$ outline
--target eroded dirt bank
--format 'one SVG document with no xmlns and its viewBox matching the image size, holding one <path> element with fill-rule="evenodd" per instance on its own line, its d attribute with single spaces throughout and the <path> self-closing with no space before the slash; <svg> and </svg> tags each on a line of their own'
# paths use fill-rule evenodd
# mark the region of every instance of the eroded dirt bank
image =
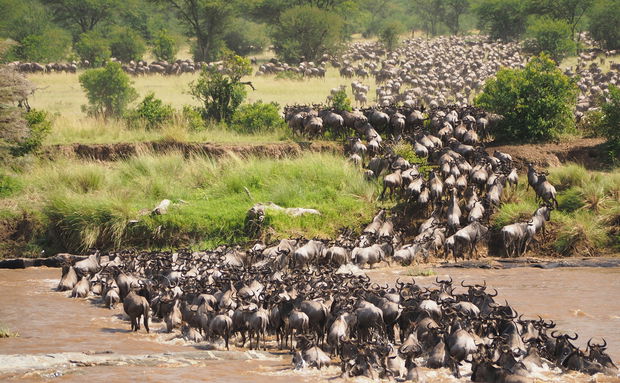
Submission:
<svg viewBox="0 0 620 383">
<path fill-rule="evenodd" d="M 92 159 L 100 161 L 116 161 L 147 152 L 160 153 L 175 151 L 181 152 L 187 155 L 192 154 L 200 154 L 217 158 L 232 154 L 242 157 L 257 156 L 261 157 L 278 158 L 297 156 L 304 152 L 322 152 L 343 153 L 341 143 L 325 141 L 268 143 L 254 144 L 222 144 L 212 143 L 172 142 L 161 141 L 160 142 L 123 143 L 107 144 L 85 144 L 53 145 L 44 147 L 43 156 L 52 160 L 59 157 L 64 157 L 84 159 Z"/>
<path fill-rule="evenodd" d="M 111 311 L 102 307 L 93 299 L 69 299 L 67 294 L 53 291 L 60 273 L 59 269 L 31 268 L 24 270 L 0 270 L 0 322 L 21 335 L 16 338 L 0 339 L 0 381 L 121 382 L 167 382 L 174 380 L 188 381 L 247 382 L 333 381 L 340 374 L 337 366 L 325 370 L 293 371 L 290 367 L 290 356 L 285 353 L 256 353 L 234 347 L 232 352 L 221 351 L 219 344 L 214 351 L 205 344 L 187 344 L 173 335 L 163 332 L 164 323 L 152 323 L 151 334 L 129 332 L 129 324 L 123 317 L 121 308 Z M 565 268 L 550 270 L 534 268 L 517 268 L 500 270 L 448 268 L 436 269 L 439 279 L 449 274 L 457 281 L 480 282 L 485 279 L 488 285 L 499 290 L 499 301 L 506 299 L 525 317 L 541 316 L 555 320 L 561 330 L 578 332 L 580 336 L 577 343 L 583 347 L 590 337 L 605 337 L 609 344 L 609 352 L 615 360 L 620 360 L 620 300 L 616 299 L 620 292 L 620 268 Z M 394 282 L 396 278 L 409 279 L 410 268 L 386 267 L 369 271 L 371 278 L 378 282 Z M 591 377 L 573 374 L 559 376 L 542 372 L 536 376 L 539 382 L 592 382 Z M 432 382 L 456 382 L 446 371 L 426 370 L 427 376 Z M 435 276 L 414 278 L 419 284 L 429 286 L 435 281 Z M 619 382 L 617 378 L 597 376 L 596 382 Z M 31 365 L 40 359 L 52 363 L 48 367 L 41 363 L 35 368 Z M 24 373 L 23 365 L 31 367 Z"/>
</svg>

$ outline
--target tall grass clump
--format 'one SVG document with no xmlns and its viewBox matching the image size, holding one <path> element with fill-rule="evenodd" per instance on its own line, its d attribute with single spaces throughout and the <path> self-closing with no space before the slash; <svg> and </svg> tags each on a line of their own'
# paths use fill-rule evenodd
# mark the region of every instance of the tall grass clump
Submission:
<svg viewBox="0 0 620 383">
<path fill-rule="evenodd" d="M 549 169 L 549 180 L 557 189 L 558 208 L 552 212 L 549 224 L 547 240 L 540 243 L 544 248 L 563 256 L 595 256 L 608 251 L 610 247 L 617 248 L 620 243 L 619 239 L 620 229 L 620 171 L 602 172 L 588 170 L 578 164 L 569 164 Z M 538 206 L 533 190 L 526 191 L 524 186 L 520 185 L 509 202 L 502 205 L 492 218 L 492 226 L 494 230 L 499 230 L 504 226 L 512 223 L 528 221 Z"/>
<path fill-rule="evenodd" d="M 298 207 L 318 209 L 322 215 L 294 217 L 268 210 L 266 231 L 273 239 L 286 236 L 331 237 L 342 227 L 360 228 L 373 214 L 376 185 L 366 182 L 361 173 L 340 156 L 329 154 L 307 154 L 299 157 L 279 159 L 227 157 L 217 160 L 201 155 L 187 155 L 181 152 L 157 153 L 148 152 L 118 162 L 79 161 L 61 158 L 56 162 L 40 162 L 19 174 L 19 179 L 25 186 L 22 193 L 12 195 L 6 203 L 26 209 L 40 210 L 47 229 L 41 243 L 55 244 L 58 251 L 84 251 L 91 248 L 110 249 L 132 246 L 142 248 L 184 246 L 213 246 L 224 243 L 237 243 L 251 240 L 244 231 L 245 214 L 254 204 L 272 202 L 285 208 Z M 166 214 L 156 215 L 150 212 L 164 199 L 172 200 L 172 205 Z"/>
</svg>

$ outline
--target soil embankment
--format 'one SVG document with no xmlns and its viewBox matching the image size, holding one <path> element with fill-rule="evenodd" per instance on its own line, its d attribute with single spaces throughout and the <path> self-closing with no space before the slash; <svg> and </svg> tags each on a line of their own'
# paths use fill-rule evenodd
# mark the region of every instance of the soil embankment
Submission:
<svg viewBox="0 0 620 383">
<path fill-rule="evenodd" d="M 487 147 L 487 152 L 491 153 L 496 150 L 510 154 L 519 170 L 526 169 L 528 161 L 538 167 L 550 167 L 559 166 L 567 162 L 574 162 L 580 164 L 589 169 L 604 169 L 609 167 L 609 160 L 604 150 L 604 144 L 605 140 L 601 138 L 583 138 L 564 142 L 556 143 L 534 144 L 506 145 L 491 145 Z"/>
<path fill-rule="evenodd" d="M 174 151 L 182 152 L 186 155 L 195 154 L 200 154 L 216 158 L 228 155 L 235 155 L 241 157 L 248 157 L 253 156 L 275 158 L 280 158 L 297 156 L 304 152 L 322 152 L 343 153 L 342 145 L 337 142 L 320 141 L 306 142 L 292 142 L 249 144 L 231 144 L 201 143 L 166 141 L 156 142 L 97 144 L 82 144 L 78 143 L 67 145 L 56 145 L 48 146 L 43 149 L 43 156 L 50 159 L 61 157 L 98 160 L 99 161 L 117 161 L 143 153 L 162 153 Z"/>
</svg>

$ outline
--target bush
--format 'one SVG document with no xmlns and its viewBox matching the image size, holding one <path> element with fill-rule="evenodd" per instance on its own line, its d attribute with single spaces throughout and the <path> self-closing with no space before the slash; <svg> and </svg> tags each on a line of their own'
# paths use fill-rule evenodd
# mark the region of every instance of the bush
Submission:
<svg viewBox="0 0 620 383">
<path fill-rule="evenodd" d="M 224 36 L 224 41 L 229 49 L 242 56 L 262 52 L 269 42 L 268 38 L 265 32 L 265 28 L 263 25 L 242 19 L 237 19 L 232 23 L 232 27 Z"/>
<path fill-rule="evenodd" d="M 206 129 L 206 125 L 204 120 L 198 108 L 188 105 L 184 105 L 182 112 L 182 116 L 189 130 L 196 131 L 201 131 Z"/>
<path fill-rule="evenodd" d="M 493 132 L 495 138 L 501 141 L 521 142 L 526 141 L 544 141 L 552 139 L 558 139 L 560 135 L 567 132 L 574 127 L 573 109 L 576 102 L 577 88 L 574 80 L 565 75 L 547 55 L 543 54 L 530 60 L 524 69 L 502 69 L 496 73 L 496 77 L 488 79 L 481 94 L 475 100 L 475 104 L 488 110 L 504 116 Z"/>
<path fill-rule="evenodd" d="M 119 63 L 113 62 L 109 62 L 104 68 L 92 69 L 86 71 L 79 76 L 79 81 L 87 96 L 89 102 L 89 106 L 83 106 L 83 108 L 89 115 L 102 117 L 106 119 L 110 117 L 121 117 L 127 109 L 128 104 L 136 98 L 137 94 L 128 75 L 124 73 Z"/>
<path fill-rule="evenodd" d="M 243 105 L 233 114 L 232 125 L 236 131 L 249 134 L 261 132 L 269 132 L 281 129 L 285 126 L 284 121 L 280 115 L 278 104 L 273 102 L 264 104 L 261 100 L 254 103 Z"/>
<path fill-rule="evenodd" d="M 608 101 L 602 105 L 601 109 L 603 114 L 600 126 L 601 133 L 607 140 L 610 156 L 616 160 L 618 160 L 620 156 L 620 88 L 610 84 L 609 91 Z"/>
<path fill-rule="evenodd" d="M 601 42 L 606 49 L 620 49 L 620 2 L 616 0 L 599 0 L 593 8 L 589 18 L 590 19 L 589 30 L 594 39 Z"/>
<path fill-rule="evenodd" d="M 411 164 L 417 165 L 420 172 L 424 174 L 430 171 L 431 167 L 428 163 L 426 158 L 418 157 L 415 153 L 413 146 L 409 143 L 405 141 L 401 141 L 391 147 L 392 151 L 395 155 L 400 156 Z"/>
<path fill-rule="evenodd" d="M 120 61 L 125 62 L 141 60 L 146 48 L 143 38 L 136 32 L 129 28 L 121 27 L 116 27 L 110 35 L 110 47 L 111 55 Z"/>
<path fill-rule="evenodd" d="M 479 0 L 473 9 L 478 17 L 478 22 L 480 29 L 489 34 L 492 39 L 513 40 L 518 38 L 524 33 L 527 18 L 526 1 L 518 0 Z"/>
<path fill-rule="evenodd" d="M 82 60 L 87 60 L 91 66 L 96 67 L 104 65 L 111 57 L 110 42 L 97 32 L 91 31 L 81 34 L 78 42 L 75 47 L 77 53 Z"/>
<path fill-rule="evenodd" d="M 387 50 L 392 51 L 399 45 L 399 36 L 403 30 L 403 25 L 396 21 L 388 23 L 380 30 L 379 37 L 380 42 L 384 45 Z"/>
<path fill-rule="evenodd" d="M 229 55 L 223 60 L 224 71 L 219 71 L 217 67 L 204 66 L 198 80 L 190 84 L 190 93 L 199 101 L 203 104 L 202 114 L 204 119 L 213 119 L 219 122 L 223 120 L 229 122 L 239 106 L 245 98 L 246 94 L 245 85 L 248 84 L 240 81 L 242 77 L 251 73 L 251 66 L 248 59 L 235 55 Z"/>
<path fill-rule="evenodd" d="M 156 35 L 152 42 L 153 48 L 153 53 L 157 60 L 164 60 L 170 62 L 174 61 L 178 48 L 177 44 L 175 40 L 169 33 L 166 29 L 161 29 Z"/>
<path fill-rule="evenodd" d="M 283 60 L 287 62 L 298 62 L 304 60 L 316 60 L 324 54 L 334 52 L 344 40 L 344 20 L 334 12 L 307 5 L 290 8 L 281 14 L 278 23 L 273 27 L 272 38 L 276 54 Z"/>
<path fill-rule="evenodd" d="M 540 17 L 535 19 L 528 27 L 526 34 L 527 38 L 524 43 L 525 50 L 535 55 L 538 55 L 543 52 L 547 53 L 555 62 L 560 62 L 564 57 L 574 54 L 576 50 L 576 44 L 573 39 L 570 25 L 565 20 L 556 20 L 549 17 Z"/>
<path fill-rule="evenodd" d="M 142 127 L 149 129 L 159 128 L 166 123 L 171 121 L 174 115 L 174 110 L 171 105 L 164 104 L 162 100 L 155 98 L 155 94 L 151 92 L 140 102 L 136 108 L 128 113 L 126 118 L 129 128 Z"/>
<path fill-rule="evenodd" d="M 15 156 L 22 156 L 37 151 L 42 145 L 43 141 L 47 135 L 51 132 L 52 122 L 48 112 L 41 110 L 31 109 L 29 112 L 25 113 L 25 118 L 29 131 L 28 136 L 23 140 L 17 143 L 17 145 L 11 148 L 11 154 Z"/>
<path fill-rule="evenodd" d="M 333 95 L 332 100 L 332 104 L 331 106 L 338 111 L 352 111 L 352 108 L 351 101 L 344 90 L 340 90 L 335 94 Z"/>
<path fill-rule="evenodd" d="M 50 28 L 45 30 L 40 34 L 33 34 L 26 37 L 18 44 L 14 46 L 12 54 L 16 59 L 26 61 L 33 61 L 44 62 L 59 61 L 66 58 L 71 44 L 71 36 L 64 30 L 57 28 Z"/>
</svg>

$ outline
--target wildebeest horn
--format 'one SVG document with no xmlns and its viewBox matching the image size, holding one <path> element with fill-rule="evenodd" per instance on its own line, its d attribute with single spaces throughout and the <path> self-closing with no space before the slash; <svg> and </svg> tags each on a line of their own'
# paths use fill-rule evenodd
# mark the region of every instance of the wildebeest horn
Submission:
<svg viewBox="0 0 620 383">
<path fill-rule="evenodd" d="M 555 330 L 554 329 L 551 333 L 551 336 L 554 338 L 558 339 L 560 336 L 554 335 L 558 332 Z"/>
<path fill-rule="evenodd" d="M 498 293 L 497 289 L 493 288 L 493 289 L 495 292 L 495 294 L 490 294 L 488 293 L 486 294 L 490 297 L 495 297 L 499 294 Z"/>
<path fill-rule="evenodd" d="M 576 333 L 574 333 L 574 337 L 570 337 L 567 333 L 566 337 L 571 340 L 577 340 L 578 336 L 578 334 Z"/>
<path fill-rule="evenodd" d="M 465 288 L 470 288 L 474 286 L 472 285 L 466 285 L 464 284 L 464 280 L 462 280 L 460 284 L 461 284 L 461 286 Z"/>
</svg>

